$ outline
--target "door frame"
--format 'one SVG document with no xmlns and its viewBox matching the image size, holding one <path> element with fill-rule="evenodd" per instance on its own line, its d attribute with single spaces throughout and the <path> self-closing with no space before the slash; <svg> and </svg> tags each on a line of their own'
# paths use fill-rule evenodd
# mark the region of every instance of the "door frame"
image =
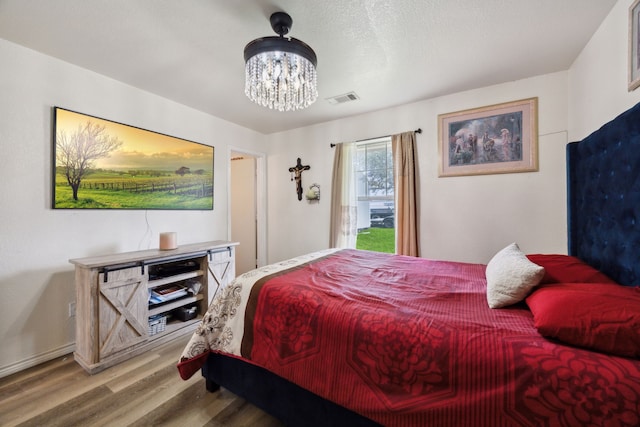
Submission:
<svg viewBox="0 0 640 427">
<path fill-rule="evenodd" d="M 256 158 L 256 169 L 255 171 L 256 181 L 256 260 L 258 268 L 267 264 L 267 216 L 266 153 L 253 151 L 242 148 L 232 146 L 228 146 L 228 180 L 229 184 L 228 188 L 231 189 L 231 165 L 232 153 L 244 154 Z M 228 240 L 231 240 L 232 215 L 231 210 L 231 191 L 229 190 L 227 203 L 228 209 L 228 233 L 227 231 Z"/>
</svg>

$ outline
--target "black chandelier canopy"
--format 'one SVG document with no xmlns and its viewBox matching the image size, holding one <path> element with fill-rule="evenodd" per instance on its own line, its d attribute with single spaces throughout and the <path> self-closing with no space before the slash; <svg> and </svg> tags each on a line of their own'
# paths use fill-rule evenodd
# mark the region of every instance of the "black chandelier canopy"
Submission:
<svg viewBox="0 0 640 427">
<path fill-rule="evenodd" d="M 317 64 L 317 58 L 315 53 L 311 47 L 305 43 L 297 39 L 283 37 L 290 31 L 292 24 L 292 18 L 284 12 L 276 12 L 271 15 L 270 19 L 271 27 L 279 36 L 274 36 L 259 38 L 248 43 L 244 50 L 244 56 L 245 62 L 257 54 L 274 51 L 278 51 L 287 52 L 302 56 L 312 63 L 316 68 Z"/>
</svg>

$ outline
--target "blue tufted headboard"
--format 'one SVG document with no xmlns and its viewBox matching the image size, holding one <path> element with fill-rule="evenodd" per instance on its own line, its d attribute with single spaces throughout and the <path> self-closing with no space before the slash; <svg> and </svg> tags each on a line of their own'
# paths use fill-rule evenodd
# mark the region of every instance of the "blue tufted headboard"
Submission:
<svg viewBox="0 0 640 427">
<path fill-rule="evenodd" d="M 621 284 L 629 286 L 640 286 L 640 102 L 581 141 L 567 144 L 568 252 L 602 271 Z"/>
</svg>

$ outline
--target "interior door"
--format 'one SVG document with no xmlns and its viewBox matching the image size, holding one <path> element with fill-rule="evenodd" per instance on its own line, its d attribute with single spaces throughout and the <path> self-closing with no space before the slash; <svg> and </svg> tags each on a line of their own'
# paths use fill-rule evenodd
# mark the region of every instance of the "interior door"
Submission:
<svg viewBox="0 0 640 427">
<path fill-rule="evenodd" d="M 256 158 L 244 155 L 232 157 L 231 166 L 231 240 L 240 243 L 236 248 L 236 275 L 242 274 L 257 267 L 257 228 L 256 169 Z"/>
</svg>

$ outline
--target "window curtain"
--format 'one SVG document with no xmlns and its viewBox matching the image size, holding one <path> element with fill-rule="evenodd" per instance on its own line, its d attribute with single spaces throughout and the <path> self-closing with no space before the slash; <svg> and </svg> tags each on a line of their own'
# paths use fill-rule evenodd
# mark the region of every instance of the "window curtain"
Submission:
<svg viewBox="0 0 640 427">
<path fill-rule="evenodd" d="M 355 150 L 355 143 L 351 142 L 337 143 L 335 148 L 332 183 L 331 202 L 330 239 L 330 247 L 335 248 L 355 248 L 357 237 L 357 202 L 354 172 Z"/>
<path fill-rule="evenodd" d="M 392 135 L 392 148 L 394 167 L 396 242 L 396 254 L 419 257 L 418 209 L 418 181 L 417 158 L 415 147 L 415 132 L 411 131 Z"/>
</svg>

